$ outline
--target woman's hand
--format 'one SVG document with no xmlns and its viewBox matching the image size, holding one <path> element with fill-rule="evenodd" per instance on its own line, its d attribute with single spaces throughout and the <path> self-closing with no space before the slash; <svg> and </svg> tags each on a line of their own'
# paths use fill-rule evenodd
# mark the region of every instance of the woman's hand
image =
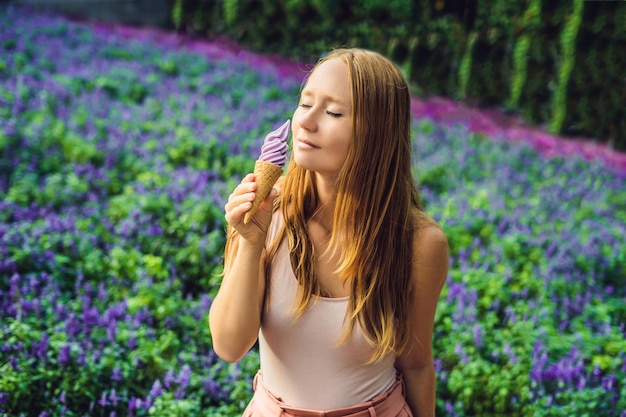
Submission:
<svg viewBox="0 0 626 417">
<path fill-rule="evenodd" d="M 252 201 L 257 197 L 256 192 L 257 187 L 254 174 L 250 173 L 244 177 L 241 182 L 230 195 L 225 206 L 225 218 L 228 224 L 237 231 L 242 238 L 253 244 L 258 244 L 264 242 L 267 231 L 271 222 L 272 214 L 273 201 L 277 194 L 276 189 L 272 189 L 251 220 L 248 224 L 244 224 L 244 214 L 249 211 L 252 205 Z"/>
</svg>

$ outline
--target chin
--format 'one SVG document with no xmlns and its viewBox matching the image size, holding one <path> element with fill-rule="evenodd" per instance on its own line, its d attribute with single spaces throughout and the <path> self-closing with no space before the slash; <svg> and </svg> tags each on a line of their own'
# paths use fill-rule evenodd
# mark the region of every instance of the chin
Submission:
<svg viewBox="0 0 626 417">
<path fill-rule="evenodd" d="M 313 169 L 311 167 L 311 161 L 307 160 L 307 158 L 304 158 L 298 155 L 298 153 L 294 151 L 294 156 L 293 160 L 297 166 L 307 170 Z"/>
<path fill-rule="evenodd" d="M 294 161 L 297 166 L 303 169 L 314 172 L 324 174 L 335 175 L 341 170 L 341 166 L 336 167 L 327 160 L 321 162 L 319 157 L 313 158 L 300 155 L 296 152 L 293 153 Z"/>
</svg>

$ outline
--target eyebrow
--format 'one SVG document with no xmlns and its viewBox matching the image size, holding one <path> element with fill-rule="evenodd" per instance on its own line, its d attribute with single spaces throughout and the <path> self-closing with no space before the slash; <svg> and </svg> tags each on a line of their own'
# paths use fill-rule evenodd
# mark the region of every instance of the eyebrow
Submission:
<svg viewBox="0 0 626 417">
<path fill-rule="evenodd" d="M 350 108 L 350 104 L 349 103 L 339 99 L 336 97 L 330 95 L 324 94 L 320 94 L 320 95 L 323 100 L 345 106 L 349 108 Z M 311 96 L 315 95 L 316 90 L 306 88 L 301 91 L 301 96 Z"/>
</svg>

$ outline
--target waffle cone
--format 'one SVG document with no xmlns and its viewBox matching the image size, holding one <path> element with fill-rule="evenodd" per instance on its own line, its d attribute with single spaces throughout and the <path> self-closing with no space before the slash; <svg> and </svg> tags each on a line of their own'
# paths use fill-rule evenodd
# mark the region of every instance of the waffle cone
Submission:
<svg viewBox="0 0 626 417">
<path fill-rule="evenodd" d="M 257 160 L 254 169 L 255 181 L 257 184 L 256 196 L 254 200 L 251 208 L 244 216 L 244 224 L 248 224 L 260 206 L 267 196 L 278 179 L 281 175 L 283 171 L 281 167 L 265 161 Z"/>
</svg>

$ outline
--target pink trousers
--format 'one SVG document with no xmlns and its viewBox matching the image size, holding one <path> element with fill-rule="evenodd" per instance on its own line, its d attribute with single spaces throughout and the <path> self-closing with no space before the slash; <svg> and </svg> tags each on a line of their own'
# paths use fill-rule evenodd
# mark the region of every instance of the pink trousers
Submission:
<svg viewBox="0 0 626 417">
<path fill-rule="evenodd" d="M 345 408 L 321 411 L 296 408 L 288 405 L 270 391 L 263 383 L 259 373 L 256 374 L 254 382 L 254 395 L 244 412 L 242 417 L 412 417 L 412 413 L 405 400 L 404 393 L 404 386 L 402 378 L 398 376 L 396 381 L 390 389 L 369 401 Z"/>
</svg>

